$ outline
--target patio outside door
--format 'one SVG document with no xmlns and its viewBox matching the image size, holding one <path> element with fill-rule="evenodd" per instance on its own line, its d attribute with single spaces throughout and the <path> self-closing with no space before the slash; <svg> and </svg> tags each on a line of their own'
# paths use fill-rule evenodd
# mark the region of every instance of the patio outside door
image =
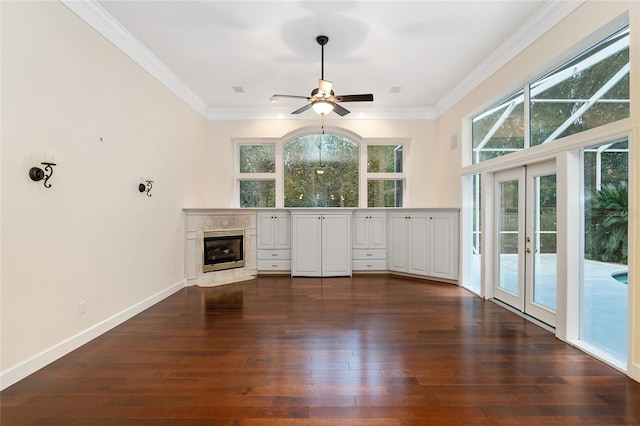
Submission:
<svg viewBox="0 0 640 426">
<path fill-rule="evenodd" d="M 555 327 L 557 274 L 556 259 L 556 216 L 556 178 L 554 161 L 512 169 L 495 174 L 495 209 L 496 239 L 494 297 L 522 312 Z"/>
</svg>

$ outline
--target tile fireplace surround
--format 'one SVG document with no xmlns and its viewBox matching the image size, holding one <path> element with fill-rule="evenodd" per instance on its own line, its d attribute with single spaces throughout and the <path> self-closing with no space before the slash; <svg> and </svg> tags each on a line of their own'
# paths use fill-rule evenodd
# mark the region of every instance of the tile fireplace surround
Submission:
<svg viewBox="0 0 640 426">
<path fill-rule="evenodd" d="M 203 209 L 185 209 L 186 217 L 186 235 L 185 264 L 187 285 L 214 286 L 250 279 L 257 274 L 254 251 L 257 230 L 255 213 L 244 211 L 240 212 Z M 203 235 L 205 231 L 224 230 L 244 229 L 244 251 L 245 267 L 204 273 L 202 268 L 203 262 Z"/>
</svg>

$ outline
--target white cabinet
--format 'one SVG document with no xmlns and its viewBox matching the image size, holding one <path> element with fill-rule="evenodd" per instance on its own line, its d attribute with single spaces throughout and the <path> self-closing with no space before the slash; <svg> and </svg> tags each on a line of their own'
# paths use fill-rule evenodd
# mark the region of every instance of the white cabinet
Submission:
<svg viewBox="0 0 640 426">
<path fill-rule="evenodd" d="M 386 212 L 372 212 L 360 211 L 353 214 L 353 249 L 382 249 L 386 248 Z"/>
<path fill-rule="evenodd" d="M 290 213 L 287 211 L 276 211 L 272 212 L 258 212 L 257 217 L 258 238 L 257 245 L 257 249 L 290 249 L 290 231 L 291 227 L 290 220 Z"/>
<path fill-rule="evenodd" d="M 430 225 L 430 241 L 429 252 L 430 276 L 455 280 L 458 276 L 459 242 L 459 213 L 456 211 L 436 211 L 429 213 Z"/>
<path fill-rule="evenodd" d="M 292 224 L 292 265 L 291 272 L 292 276 L 350 276 L 352 264 L 351 251 L 351 213 L 336 213 L 318 212 L 314 213 L 302 212 L 295 212 L 291 214 Z"/>
<path fill-rule="evenodd" d="M 404 272 L 421 275 L 428 275 L 429 267 L 429 259 L 427 251 L 429 234 L 428 219 L 427 213 L 415 211 L 393 212 L 389 216 L 390 226 L 389 269 L 393 271 Z"/>
<path fill-rule="evenodd" d="M 353 214 L 353 234 L 352 269 L 355 271 L 384 271 L 387 269 L 386 250 L 386 237 L 387 233 L 386 222 L 386 212 L 382 211 L 359 211 Z"/>
<path fill-rule="evenodd" d="M 258 270 L 265 271 L 287 271 L 291 270 L 291 224 L 290 213 L 287 211 L 272 211 L 270 212 L 259 212 L 257 215 L 257 248 Z"/>
<path fill-rule="evenodd" d="M 454 280 L 458 277 L 458 210 L 444 211 L 434 211 L 416 211 L 393 212 L 389 214 L 390 230 L 389 269 L 394 271 Z"/>
</svg>

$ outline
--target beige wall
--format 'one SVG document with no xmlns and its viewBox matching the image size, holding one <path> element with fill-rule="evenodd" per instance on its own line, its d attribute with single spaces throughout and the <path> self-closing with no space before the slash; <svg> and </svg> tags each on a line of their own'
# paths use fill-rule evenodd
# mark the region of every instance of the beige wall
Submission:
<svg viewBox="0 0 640 426">
<path fill-rule="evenodd" d="M 334 128 L 355 134 L 364 140 L 371 139 L 399 138 L 408 140 L 410 145 L 405 160 L 405 172 L 407 179 L 408 207 L 454 207 L 458 205 L 458 199 L 447 205 L 439 204 L 439 194 L 445 192 L 458 185 L 459 177 L 453 182 L 444 182 L 436 174 L 437 167 L 435 121 L 431 120 L 349 120 L 331 119 L 325 121 L 325 129 Z M 238 207 L 234 194 L 234 140 L 248 138 L 282 138 L 301 129 L 306 129 L 310 132 L 319 131 L 321 123 L 317 120 L 264 120 L 242 121 L 212 121 L 208 122 L 207 143 L 207 162 L 216 166 L 208 167 L 207 186 L 207 207 Z"/>
<path fill-rule="evenodd" d="M 59 2 L 2 2 L 1 180 L 2 209 L 1 368 L 4 373 L 145 300 L 184 282 L 184 243 L 182 206 L 204 204 L 204 160 L 206 121 Z M 31 166 L 39 165 L 46 150 L 55 150 L 57 162 L 49 189 L 29 179 L 27 173 Z M 151 198 L 138 192 L 139 178 L 151 175 L 155 181 Z M 79 315 L 79 302 L 86 302 L 86 314 Z"/>
</svg>

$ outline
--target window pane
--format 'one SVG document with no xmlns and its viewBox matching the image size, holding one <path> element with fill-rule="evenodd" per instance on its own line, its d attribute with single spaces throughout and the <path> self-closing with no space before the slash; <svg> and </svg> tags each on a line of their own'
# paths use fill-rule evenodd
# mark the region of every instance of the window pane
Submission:
<svg viewBox="0 0 640 426">
<path fill-rule="evenodd" d="M 367 148 L 367 172 L 374 173 L 386 173 L 403 172 L 403 145 L 369 145 Z"/>
<path fill-rule="evenodd" d="M 536 176 L 533 179 L 533 239 L 532 243 L 534 260 L 533 265 L 533 302 L 553 311 L 557 310 L 557 191 L 556 174 Z"/>
<path fill-rule="evenodd" d="M 471 179 L 471 187 L 469 204 L 470 204 L 469 214 L 471 215 L 470 222 L 471 226 L 469 262 L 469 281 L 468 286 L 478 294 L 481 290 L 481 174 L 476 174 L 468 177 Z"/>
<path fill-rule="evenodd" d="M 240 207 L 244 208 L 275 207 L 275 180 L 240 180 Z"/>
<path fill-rule="evenodd" d="M 627 281 L 628 261 L 627 253 L 628 229 L 628 142 L 624 141 L 583 150 L 584 202 L 584 250 L 582 262 L 583 274 L 582 273 L 580 336 L 582 340 L 603 350 L 625 362 L 627 358 L 627 333 L 628 285 Z"/>
<path fill-rule="evenodd" d="M 240 173 L 275 173 L 275 144 L 262 144 L 260 145 L 240 145 Z"/>
<path fill-rule="evenodd" d="M 530 91 L 531 117 L 531 146 L 537 145 L 629 117 L 629 29 L 625 28 L 589 49 L 542 78 L 531 84 Z"/>
<path fill-rule="evenodd" d="M 285 144 L 283 148 L 285 207 L 357 207 L 359 194 L 359 144 L 340 135 L 326 134 L 312 134 L 297 138 Z"/>
<path fill-rule="evenodd" d="M 499 182 L 500 220 L 498 224 L 499 264 L 499 287 L 518 296 L 519 291 L 517 258 L 519 237 L 520 233 L 518 217 L 519 217 L 519 179 Z"/>
<path fill-rule="evenodd" d="M 402 207 L 403 195 L 403 180 L 370 180 L 367 182 L 368 200 L 367 207 Z"/>
<path fill-rule="evenodd" d="M 505 155 L 511 152 L 522 150 L 524 146 L 524 92 L 520 91 L 483 112 L 472 120 L 472 162 L 476 163 Z"/>
</svg>

